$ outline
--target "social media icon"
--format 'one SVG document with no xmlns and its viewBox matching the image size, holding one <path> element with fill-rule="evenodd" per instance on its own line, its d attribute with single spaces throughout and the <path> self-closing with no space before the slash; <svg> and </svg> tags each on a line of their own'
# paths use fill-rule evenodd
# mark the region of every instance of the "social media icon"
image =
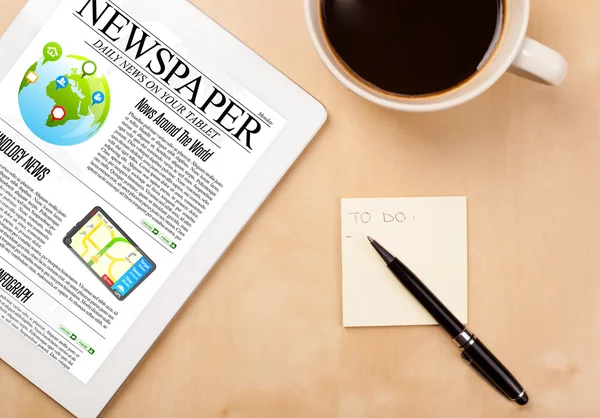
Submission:
<svg viewBox="0 0 600 418">
<path fill-rule="evenodd" d="M 43 49 L 44 60 L 44 64 L 49 61 L 53 62 L 59 60 L 62 56 L 62 47 L 58 43 L 54 42 L 50 42 L 45 45 Z"/>
<path fill-rule="evenodd" d="M 26 76 L 27 81 L 30 83 L 36 83 L 39 78 L 39 77 L 35 72 L 31 71 L 29 71 Z"/>
<path fill-rule="evenodd" d="M 66 116 L 66 110 L 61 106 L 56 106 L 51 110 L 52 121 L 58 121 L 63 120 Z"/>
<path fill-rule="evenodd" d="M 65 88 L 69 85 L 69 81 L 68 81 L 67 77 L 63 76 L 58 76 L 56 80 L 56 90 L 60 89 Z"/>
<path fill-rule="evenodd" d="M 103 103 L 105 99 L 105 97 L 103 93 L 99 91 L 96 91 L 92 96 L 92 102 L 93 100 L 92 106 L 94 105 Z"/>
<path fill-rule="evenodd" d="M 97 70 L 97 66 L 95 62 L 87 60 L 82 66 L 82 78 L 95 74 Z"/>
</svg>

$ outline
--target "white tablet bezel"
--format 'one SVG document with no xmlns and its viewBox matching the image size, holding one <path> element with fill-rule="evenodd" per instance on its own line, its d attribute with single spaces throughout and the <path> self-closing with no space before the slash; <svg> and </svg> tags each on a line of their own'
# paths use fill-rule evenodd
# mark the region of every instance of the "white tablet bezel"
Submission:
<svg viewBox="0 0 600 418">
<path fill-rule="evenodd" d="M 213 42 L 220 42 L 227 53 L 213 58 L 213 63 L 287 120 L 284 130 L 265 153 L 184 259 L 88 384 L 83 383 L 16 332 L 4 322 L 0 323 L 0 358 L 75 415 L 85 417 L 97 416 L 107 404 L 187 299 L 218 260 L 323 124 L 328 116 L 321 104 L 229 33 L 213 22 L 215 27 Z M 62 0 L 30 0 L 0 39 L 0 80 L 5 75 Z M 168 26 L 181 38 L 190 38 L 189 30 L 200 11 L 194 6 L 182 0 L 178 0 L 179 6 L 164 14 L 165 23 L 172 19 L 185 22 L 177 27 Z"/>
</svg>

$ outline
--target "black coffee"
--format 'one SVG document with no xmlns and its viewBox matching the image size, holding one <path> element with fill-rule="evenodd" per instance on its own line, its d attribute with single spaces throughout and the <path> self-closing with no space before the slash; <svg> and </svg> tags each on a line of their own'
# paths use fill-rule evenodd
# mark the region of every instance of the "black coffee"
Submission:
<svg viewBox="0 0 600 418">
<path fill-rule="evenodd" d="M 426 95 L 450 89 L 473 76 L 492 52 L 502 27 L 503 0 L 321 0 L 325 31 L 334 50 L 347 67 L 361 79 L 385 91 L 400 95 Z"/>
</svg>

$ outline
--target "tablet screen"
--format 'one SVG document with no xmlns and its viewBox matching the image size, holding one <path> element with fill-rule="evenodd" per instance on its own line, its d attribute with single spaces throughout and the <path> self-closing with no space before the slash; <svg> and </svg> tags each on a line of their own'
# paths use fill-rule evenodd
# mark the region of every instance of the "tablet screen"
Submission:
<svg viewBox="0 0 600 418">
<path fill-rule="evenodd" d="M 84 383 L 89 382 L 155 296 L 165 288 L 168 279 L 176 289 L 178 278 L 168 278 L 285 128 L 286 120 L 260 98 L 261 90 L 250 91 L 214 64 L 228 51 L 219 44 L 232 39 L 222 28 L 201 13 L 193 23 L 199 32 L 185 39 L 178 35 L 182 13 L 163 12 L 165 1 L 147 0 L 64 0 L 20 55 L 0 84 L 0 293 L 0 319 L 15 329 L 15 338 L 25 338 Z M 173 10 L 184 6 L 180 1 L 168 4 Z"/>
</svg>

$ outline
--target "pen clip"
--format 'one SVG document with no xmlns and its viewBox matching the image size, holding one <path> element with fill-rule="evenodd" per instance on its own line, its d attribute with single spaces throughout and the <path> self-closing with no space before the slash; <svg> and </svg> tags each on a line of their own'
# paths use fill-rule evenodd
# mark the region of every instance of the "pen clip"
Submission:
<svg viewBox="0 0 600 418">
<path fill-rule="evenodd" d="M 510 400 L 510 397 L 505 394 L 495 383 L 494 381 L 490 379 L 488 375 L 475 363 L 472 360 L 468 355 L 463 352 L 461 354 L 462 359 L 466 361 L 471 367 L 474 370 L 487 382 L 503 396 Z"/>
</svg>

